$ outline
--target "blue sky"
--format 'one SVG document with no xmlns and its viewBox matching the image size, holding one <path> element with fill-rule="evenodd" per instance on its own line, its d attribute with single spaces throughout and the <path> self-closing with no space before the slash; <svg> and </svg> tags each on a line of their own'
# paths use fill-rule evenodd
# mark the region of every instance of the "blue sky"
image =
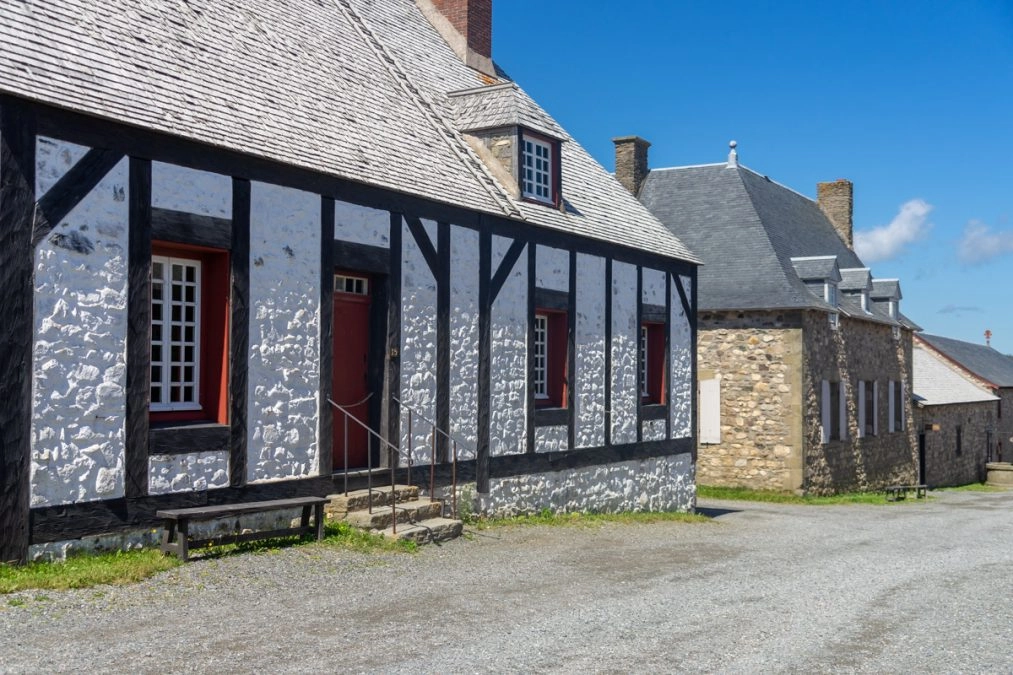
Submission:
<svg viewBox="0 0 1013 675">
<path fill-rule="evenodd" d="M 962 0 L 958 2 L 687 2 L 671 0 L 495 0 L 493 49 L 495 60 L 607 168 L 614 169 L 612 136 L 637 134 L 651 141 L 650 162 L 653 168 L 725 161 L 729 140 L 736 139 L 741 163 L 813 198 L 817 181 L 847 178 L 855 182 L 855 228 L 860 254 L 878 278 L 900 277 L 904 298 L 901 309 L 928 332 L 981 343 L 985 329 L 993 331 L 992 346 L 1013 355 L 1013 171 L 1013 0 Z"/>
</svg>

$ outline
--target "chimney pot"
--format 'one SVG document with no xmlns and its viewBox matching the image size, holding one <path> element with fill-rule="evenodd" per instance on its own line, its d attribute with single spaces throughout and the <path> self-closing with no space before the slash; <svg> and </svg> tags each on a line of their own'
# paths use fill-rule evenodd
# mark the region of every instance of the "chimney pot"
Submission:
<svg viewBox="0 0 1013 675">
<path fill-rule="evenodd" d="M 623 136 L 612 139 L 615 146 L 615 176 L 623 186 L 635 196 L 638 196 L 641 187 L 649 172 L 648 163 L 648 150 L 651 144 L 644 139 L 637 136 Z"/>
<path fill-rule="evenodd" d="M 853 249 L 853 182 L 843 179 L 830 182 L 822 182 L 817 184 L 817 204 L 834 226 L 839 236 L 849 249 Z"/>
</svg>

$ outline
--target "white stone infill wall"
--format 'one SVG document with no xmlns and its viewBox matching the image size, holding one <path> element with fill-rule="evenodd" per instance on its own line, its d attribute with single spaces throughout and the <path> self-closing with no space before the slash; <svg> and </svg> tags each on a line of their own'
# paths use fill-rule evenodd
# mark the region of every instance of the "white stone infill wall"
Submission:
<svg viewBox="0 0 1013 675">
<path fill-rule="evenodd" d="M 612 390 L 611 394 L 612 444 L 636 443 L 637 438 L 636 430 L 638 397 L 637 380 L 639 334 L 636 311 L 636 266 L 614 261 L 611 295 L 612 307 Z"/>
<path fill-rule="evenodd" d="M 660 420 L 647 420 L 642 423 L 642 437 L 643 441 L 653 441 L 666 440 L 667 436 L 666 420 L 662 419 Z"/>
<path fill-rule="evenodd" d="M 162 162 L 152 162 L 152 206 L 212 217 L 232 218 L 232 180 L 230 176 L 192 169 Z"/>
<path fill-rule="evenodd" d="M 248 397 L 248 481 L 252 483 L 315 475 L 319 469 L 317 427 L 319 410 L 320 352 L 320 224 L 321 200 L 318 195 L 255 181 L 251 186 L 250 279 L 250 351 Z"/>
<path fill-rule="evenodd" d="M 535 428 L 535 451 L 540 453 L 559 452 L 567 451 L 569 449 L 568 426 L 540 426 Z"/>
<path fill-rule="evenodd" d="M 537 512 L 546 508 L 559 512 L 685 511 L 695 508 L 695 485 L 692 459 L 689 453 L 560 471 L 540 473 L 490 480 L 490 494 L 481 496 L 476 510 L 484 515 L 503 516 Z M 465 487 L 461 494 L 473 494 L 473 488 Z"/>
<path fill-rule="evenodd" d="M 436 420 L 437 294 L 436 282 L 410 230 L 402 224 L 402 324 L 400 357 L 401 387 L 401 400 L 429 419 Z M 430 462 L 431 450 L 430 435 L 433 427 L 415 416 L 411 427 L 412 437 L 409 442 L 408 410 L 401 408 L 401 464 L 407 464 L 407 453 L 410 446 L 414 464 Z M 435 247 L 437 242 L 437 224 L 424 219 L 423 224 L 428 236 Z"/>
<path fill-rule="evenodd" d="M 451 225 L 450 284 L 450 314 L 449 319 L 450 341 L 450 426 L 449 433 L 458 441 L 458 460 L 474 459 L 476 455 L 478 400 L 477 384 L 478 374 L 478 260 L 479 236 L 476 231 Z"/>
<path fill-rule="evenodd" d="M 569 292 L 569 251 L 546 246 L 538 245 L 536 249 L 536 287 L 565 292 Z"/>
<path fill-rule="evenodd" d="M 128 159 L 123 158 L 35 249 L 35 273 L 32 417 L 31 438 L 31 506 L 37 507 L 116 498 L 124 496 L 128 221 Z M 36 145 L 36 194 L 40 199 L 89 149 L 40 136 Z"/>
<path fill-rule="evenodd" d="M 671 420 L 671 438 L 687 438 L 692 436 L 692 402 L 695 395 L 692 370 L 693 345 L 691 320 L 685 311 L 673 277 L 671 292 L 670 342 L 671 346 L 671 400 L 669 404 L 669 412 Z M 692 296 L 692 281 L 689 277 L 679 276 L 688 300 Z"/>
<path fill-rule="evenodd" d="M 334 238 L 338 240 L 390 249 L 390 216 L 389 212 L 339 201 L 335 201 L 335 221 Z M 335 264 L 340 267 L 342 262 L 336 259 Z"/>
<path fill-rule="evenodd" d="M 181 455 L 153 455 L 149 457 L 149 494 L 153 495 L 193 491 L 201 491 L 229 486 L 229 453 L 222 451 L 214 452 L 198 452 Z"/>
<path fill-rule="evenodd" d="M 651 305 L 660 306 L 665 306 L 666 277 L 666 273 L 662 271 L 646 268 L 644 268 L 642 276 L 643 280 L 642 293 L 642 303 Z"/>
<path fill-rule="evenodd" d="M 526 424 L 528 293 L 526 248 L 507 278 L 491 310 L 491 339 L 490 362 L 491 382 L 490 405 L 490 456 L 525 453 L 526 449 Z M 512 243 L 512 239 L 494 236 L 492 240 L 493 271 L 497 269 L 500 261 Z"/>
<path fill-rule="evenodd" d="M 605 304 L 609 298 L 605 288 L 605 258 L 580 254 L 577 258 L 576 273 L 576 303 L 575 342 L 576 346 L 575 361 L 576 368 L 574 400 L 575 406 L 575 443 L 577 447 L 602 447 L 605 441 L 605 331 L 604 322 Z"/>
</svg>

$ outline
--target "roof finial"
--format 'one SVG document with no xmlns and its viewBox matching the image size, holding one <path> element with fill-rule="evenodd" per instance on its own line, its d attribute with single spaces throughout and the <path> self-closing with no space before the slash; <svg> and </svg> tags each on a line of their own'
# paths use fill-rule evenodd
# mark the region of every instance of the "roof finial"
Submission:
<svg viewBox="0 0 1013 675">
<path fill-rule="evenodd" d="M 984 334 L 984 335 L 986 339 L 986 346 L 990 346 L 990 340 L 992 336 L 992 334 L 991 330 L 987 329 L 986 330 Z"/>
<path fill-rule="evenodd" d="M 736 149 L 738 143 L 734 140 L 729 142 L 730 150 L 727 163 L 727 168 L 734 168 L 738 167 L 738 157 Z"/>
</svg>

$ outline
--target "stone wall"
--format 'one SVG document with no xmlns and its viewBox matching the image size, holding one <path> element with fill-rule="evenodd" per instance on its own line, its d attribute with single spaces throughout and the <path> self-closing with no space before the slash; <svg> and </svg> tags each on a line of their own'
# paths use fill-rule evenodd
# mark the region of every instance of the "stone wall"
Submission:
<svg viewBox="0 0 1013 675">
<path fill-rule="evenodd" d="M 910 331 L 902 330 L 899 340 L 894 338 L 891 325 L 840 316 L 840 328 L 832 329 L 826 313 L 810 311 L 803 316 L 805 361 L 804 408 L 807 412 L 804 428 L 805 488 L 808 493 L 821 494 L 858 490 L 874 490 L 889 484 L 911 484 L 917 481 L 917 450 L 915 429 L 911 423 L 912 361 L 912 339 Z M 822 443 L 821 384 L 823 380 L 845 383 L 847 439 Z M 879 434 L 859 438 L 857 393 L 859 389 L 858 381 L 878 381 Z M 888 380 L 904 381 L 907 394 L 903 402 L 905 429 L 889 432 L 889 403 Z"/>
<path fill-rule="evenodd" d="M 720 444 L 699 445 L 697 475 L 700 484 L 749 487 L 758 489 L 789 490 L 801 489 L 802 427 L 802 353 L 801 316 L 797 313 L 757 312 L 700 312 L 698 323 L 698 379 L 717 379 L 720 383 Z"/>
<path fill-rule="evenodd" d="M 925 436 L 925 483 L 931 487 L 939 487 L 961 485 L 983 481 L 985 477 L 985 465 L 988 460 L 989 444 L 995 445 L 995 415 L 997 407 L 996 402 L 977 402 L 971 403 L 925 406 L 916 406 L 914 419 L 916 431 Z M 957 452 L 957 425 L 961 427 L 960 453 Z M 939 431 L 929 430 L 927 425 L 939 425 Z"/>
</svg>

